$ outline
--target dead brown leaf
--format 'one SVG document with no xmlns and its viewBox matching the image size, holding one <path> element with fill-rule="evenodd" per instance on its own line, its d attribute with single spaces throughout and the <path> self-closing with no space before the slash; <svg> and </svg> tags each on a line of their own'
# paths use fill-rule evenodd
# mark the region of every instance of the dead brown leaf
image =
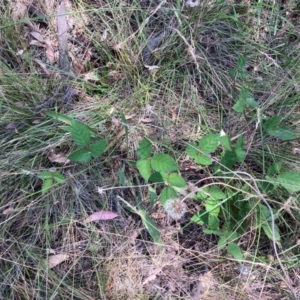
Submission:
<svg viewBox="0 0 300 300">
<path fill-rule="evenodd" d="M 56 57 L 55 53 L 51 44 L 51 41 L 50 40 L 46 40 L 45 43 L 46 50 L 46 54 L 47 58 L 50 63 L 54 63 L 56 59 Z"/>
<path fill-rule="evenodd" d="M 45 44 L 40 42 L 41 41 L 35 40 L 31 40 L 33 41 L 30 41 L 29 45 L 34 46 L 41 47 L 45 48 Z"/>
<path fill-rule="evenodd" d="M 12 208 L 9 208 L 3 211 L 4 216 L 5 215 L 8 215 L 16 211 L 16 210 Z"/>
<path fill-rule="evenodd" d="M 98 211 L 94 213 L 86 218 L 83 223 L 86 224 L 95 221 L 102 221 L 111 220 L 116 218 L 120 216 L 119 215 L 113 212 L 109 211 Z"/>
<path fill-rule="evenodd" d="M 155 280 L 157 275 L 161 272 L 162 268 L 159 268 L 155 269 L 150 272 L 148 277 L 144 280 L 142 284 L 143 286 L 152 281 Z"/>
<path fill-rule="evenodd" d="M 87 81 L 88 81 L 98 82 L 100 80 L 98 74 L 93 71 L 91 72 L 90 72 L 83 74 L 83 79 Z"/>
<path fill-rule="evenodd" d="M 53 255 L 49 256 L 49 257 L 45 262 L 45 263 L 48 267 L 49 269 L 53 268 L 63 262 L 67 260 L 68 258 L 69 260 L 69 255 L 65 254 L 56 254 L 58 255 Z"/>
<path fill-rule="evenodd" d="M 67 158 L 63 153 L 59 153 L 57 154 L 53 151 L 55 150 L 51 150 L 48 154 L 48 156 L 47 156 L 50 161 L 53 162 L 61 164 L 66 164 L 70 162 L 69 158 L 68 160 Z"/>
<path fill-rule="evenodd" d="M 121 137 L 126 134 L 126 131 L 124 127 L 117 135 L 115 139 L 108 144 L 107 150 L 114 146 Z"/>
<path fill-rule="evenodd" d="M 43 35 L 39 32 L 35 31 L 31 31 L 33 32 L 30 32 L 31 37 L 32 36 L 37 40 L 42 43 L 46 42 L 45 41 Z"/>
<path fill-rule="evenodd" d="M 144 123 L 150 123 L 154 122 L 154 119 L 152 118 L 142 118 L 140 121 Z"/>
<path fill-rule="evenodd" d="M 300 148 L 293 148 L 292 153 L 295 155 L 300 155 Z"/>
</svg>

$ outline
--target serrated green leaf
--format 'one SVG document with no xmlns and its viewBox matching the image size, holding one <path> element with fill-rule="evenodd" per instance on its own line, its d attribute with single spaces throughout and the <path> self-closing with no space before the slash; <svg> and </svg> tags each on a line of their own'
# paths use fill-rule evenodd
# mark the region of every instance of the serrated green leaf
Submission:
<svg viewBox="0 0 300 300">
<path fill-rule="evenodd" d="M 234 259 L 235 259 L 239 262 L 241 262 L 243 259 L 243 254 L 241 248 L 235 243 L 229 243 L 227 249 L 228 253 L 234 257 Z"/>
<path fill-rule="evenodd" d="M 225 246 L 226 248 L 227 243 L 227 239 L 224 235 L 222 236 L 221 236 L 218 242 L 217 246 L 219 250 L 222 250 Z"/>
<path fill-rule="evenodd" d="M 160 232 L 157 225 L 153 220 L 147 213 L 145 210 L 141 209 L 139 210 L 139 214 L 142 220 L 142 222 L 148 232 L 153 239 L 155 243 L 159 244 L 157 245 L 162 245 L 162 242 Z"/>
<path fill-rule="evenodd" d="M 152 147 L 150 141 L 148 139 L 144 138 L 140 143 L 138 149 L 137 148 L 137 153 L 141 159 L 145 159 L 150 157 L 151 155 Z"/>
<path fill-rule="evenodd" d="M 152 174 L 151 175 L 148 180 L 149 182 L 156 183 L 163 183 L 167 177 L 166 173 L 162 173 L 156 172 Z M 164 179 L 164 177 L 163 174 L 166 175 Z"/>
<path fill-rule="evenodd" d="M 196 195 L 196 198 L 201 200 L 205 200 L 206 198 L 210 196 L 209 189 L 210 188 L 206 186 L 202 188 L 201 189 Z"/>
<path fill-rule="evenodd" d="M 299 173 L 295 171 L 287 171 L 289 172 L 280 173 L 277 178 L 277 182 L 278 182 L 285 188 L 289 191 L 293 192 L 297 192 L 300 191 L 300 173 Z"/>
<path fill-rule="evenodd" d="M 233 110 L 239 113 L 242 113 L 244 110 L 246 106 L 246 102 L 241 100 L 238 100 L 234 105 L 232 108 L 233 108 Z"/>
<path fill-rule="evenodd" d="M 237 149 L 235 149 L 235 151 L 236 157 L 239 162 L 243 162 L 244 161 L 246 157 L 246 153 L 243 149 L 239 148 Z"/>
<path fill-rule="evenodd" d="M 250 106 L 255 108 L 259 107 L 259 104 L 253 99 L 255 98 L 249 97 L 246 99 L 246 103 Z"/>
<path fill-rule="evenodd" d="M 166 201 L 170 199 L 173 199 L 178 197 L 177 192 L 172 188 L 168 186 L 164 187 L 160 195 L 160 200 L 163 206 L 164 204 L 165 206 Z"/>
<path fill-rule="evenodd" d="M 282 117 L 280 116 L 277 116 L 273 117 L 264 122 L 263 127 L 264 129 L 268 131 L 270 129 L 272 129 L 278 126 L 282 120 Z"/>
<path fill-rule="evenodd" d="M 184 178 L 179 175 L 175 173 L 171 173 L 168 178 L 167 180 L 170 185 L 172 186 L 181 188 L 186 186 L 186 182 L 185 182 Z"/>
<path fill-rule="evenodd" d="M 108 145 L 106 141 L 102 140 L 101 140 L 99 141 L 98 141 L 91 145 L 90 148 L 91 155 L 95 158 L 98 158 L 105 150 Z"/>
<path fill-rule="evenodd" d="M 231 146 L 231 142 L 228 136 L 226 135 L 222 135 L 224 136 L 220 136 L 220 143 L 224 146 L 226 150 L 232 150 Z"/>
<path fill-rule="evenodd" d="M 205 208 L 208 213 L 213 216 L 218 217 L 218 216 L 220 212 L 220 202 L 221 201 L 210 198 L 207 198 L 205 201 Z"/>
<path fill-rule="evenodd" d="M 292 130 L 292 129 L 289 128 L 285 126 L 284 127 L 280 127 L 269 129 L 268 128 L 267 132 L 270 136 L 274 136 L 284 141 L 292 140 L 296 138 L 296 136 Z"/>
<path fill-rule="evenodd" d="M 58 183 L 64 183 L 66 182 L 66 178 L 58 171 L 57 171 L 53 173 L 53 179 Z"/>
<path fill-rule="evenodd" d="M 75 151 L 68 156 L 68 159 L 75 162 L 79 162 L 88 163 L 91 159 L 92 157 L 90 152 L 84 149 L 80 149 Z"/>
<path fill-rule="evenodd" d="M 259 189 L 261 189 L 265 195 L 266 194 L 267 194 L 273 190 L 274 190 L 275 187 L 276 186 L 271 183 L 263 181 L 258 181 L 258 185 Z"/>
<path fill-rule="evenodd" d="M 222 154 L 221 163 L 230 169 L 233 167 L 233 166 L 238 160 L 236 155 L 235 152 L 231 151 L 226 151 Z"/>
<path fill-rule="evenodd" d="M 199 140 L 199 146 L 198 146 L 200 150 L 207 154 L 214 152 L 217 148 L 219 144 L 220 136 L 219 134 L 208 134 Z"/>
<path fill-rule="evenodd" d="M 220 236 L 222 235 L 222 232 L 219 230 L 212 230 L 208 228 L 204 228 L 203 231 L 205 234 L 214 234 Z"/>
<path fill-rule="evenodd" d="M 219 228 L 219 221 L 217 217 L 213 215 L 209 215 L 208 224 L 209 229 L 214 230 L 218 230 Z"/>
<path fill-rule="evenodd" d="M 139 171 L 139 172 L 144 179 L 145 181 L 149 181 L 148 180 L 151 175 L 151 167 L 150 162 L 146 159 L 141 159 L 137 161 L 136 165 Z"/>
<path fill-rule="evenodd" d="M 242 134 L 237 140 L 235 145 L 235 149 L 240 149 L 244 148 L 244 137 Z"/>
<path fill-rule="evenodd" d="M 272 176 L 279 173 L 282 167 L 282 163 L 280 162 L 276 163 L 275 163 L 268 168 L 267 173 L 270 176 Z"/>
<path fill-rule="evenodd" d="M 187 146 L 186 151 L 190 158 L 193 158 L 197 156 L 199 151 L 198 150 L 196 145 L 191 143 L 190 142 Z"/>
<path fill-rule="evenodd" d="M 44 180 L 44 183 L 43 181 L 41 192 L 42 190 L 42 195 L 44 195 L 50 190 L 53 185 L 53 179 L 51 178 L 47 178 L 49 179 Z"/>
<path fill-rule="evenodd" d="M 42 172 L 38 174 L 37 173 L 37 177 L 44 180 L 47 179 L 53 178 L 53 173 L 49 171 L 44 171 Z"/>
<path fill-rule="evenodd" d="M 225 193 L 221 191 L 221 189 L 219 187 L 215 186 L 211 186 L 210 188 L 209 186 L 208 192 L 211 198 L 213 198 L 215 200 L 222 200 L 226 198 L 227 197 Z"/>
<path fill-rule="evenodd" d="M 72 131 L 71 129 L 72 138 L 75 144 L 82 147 L 86 147 L 89 144 L 91 135 L 86 125 L 76 120 L 72 120 Z"/>
<path fill-rule="evenodd" d="M 212 163 L 212 162 L 211 158 L 205 155 L 200 154 L 194 157 L 196 163 L 198 164 L 205 165 L 203 166 L 211 165 Z"/>
<path fill-rule="evenodd" d="M 209 216 L 208 212 L 207 212 L 203 210 L 202 210 L 198 212 L 191 218 L 191 222 L 192 221 L 202 226 L 202 225 L 206 225 L 208 224 Z"/>
<path fill-rule="evenodd" d="M 160 172 L 168 172 L 178 170 L 178 165 L 174 159 L 170 156 L 167 154 L 161 153 L 159 153 L 154 155 L 151 161 L 151 166 L 155 171 Z"/>
</svg>

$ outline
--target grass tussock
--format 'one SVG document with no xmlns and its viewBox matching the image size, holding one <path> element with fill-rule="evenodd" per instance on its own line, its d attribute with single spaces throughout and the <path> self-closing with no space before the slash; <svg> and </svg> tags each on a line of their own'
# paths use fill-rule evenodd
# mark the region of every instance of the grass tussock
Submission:
<svg viewBox="0 0 300 300">
<path fill-rule="evenodd" d="M 68 59 L 72 74 L 64 74 L 59 63 L 60 52 L 56 17 L 59 1 L 48 1 L 29 10 L 30 2 L 0 0 L 0 173 L 0 299 L 263 299 L 290 299 L 300 297 L 299 282 L 299 192 L 281 187 L 267 191 L 264 186 L 280 173 L 269 169 L 278 162 L 282 172 L 299 172 L 299 88 L 300 81 L 299 64 L 300 6 L 294 1 L 196 1 L 188 8 L 189 1 L 66 1 L 68 32 Z M 197 190 L 215 184 L 238 202 L 222 201 L 219 228 L 231 220 L 233 234 L 243 229 L 236 244 L 244 252 L 241 262 L 221 248 L 218 235 L 205 232 L 206 227 L 191 221 L 192 216 L 208 207 L 204 202 L 184 198 L 186 212 L 180 220 L 172 220 L 158 199 L 163 188 L 145 181 L 136 167 L 139 146 L 144 137 L 150 139 L 153 153 L 166 153 L 174 158 L 185 181 Z M 185 152 L 188 143 L 194 143 L 207 134 L 219 134 L 223 130 L 234 144 L 243 135 L 245 159 L 223 174 L 211 166 L 199 166 Z M 108 143 L 104 153 L 86 164 L 67 160 L 68 155 L 78 149 L 72 131 L 72 119 L 82 122 L 92 130 L 91 139 L 100 138 Z M 281 239 L 274 241 L 257 222 L 265 198 L 272 208 Z M 265 121 L 280 115 L 280 125 L 273 128 L 293 137 L 285 140 L 276 133 L 266 133 Z M 86 218 L 97 211 L 116 212 L 119 218 L 86 223 Z M 257 104 L 249 103 L 239 112 L 233 108 L 244 93 Z M 59 172 L 65 180 L 51 180 L 47 189 L 43 172 Z M 217 152 L 211 158 L 220 168 L 224 167 L 221 153 Z M 240 216 L 234 210 L 251 203 L 248 214 Z M 65 87 L 72 87 L 72 100 L 64 104 Z M 59 117 L 51 117 L 47 111 L 60 113 Z M 160 245 L 152 238 L 159 233 Z M 151 230 L 149 218 L 156 224 Z"/>
</svg>

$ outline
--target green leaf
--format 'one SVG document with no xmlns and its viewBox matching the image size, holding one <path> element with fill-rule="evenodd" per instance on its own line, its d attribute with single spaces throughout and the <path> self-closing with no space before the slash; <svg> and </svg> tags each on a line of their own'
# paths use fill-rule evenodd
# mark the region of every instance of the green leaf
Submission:
<svg viewBox="0 0 300 300">
<path fill-rule="evenodd" d="M 163 206 L 164 204 L 165 206 L 166 201 L 170 199 L 173 199 L 178 197 L 177 192 L 172 188 L 168 186 L 164 187 L 160 195 L 160 200 Z"/>
<path fill-rule="evenodd" d="M 274 136 L 284 141 L 292 140 L 296 138 L 296 136 L 293 131 L 289 128 L 285 126 L 284 127 L 280 127 L 269 129 L 268 128 L 267 132 L 270 136 Z"/>
<path fill-rule="evenodd" d="M 196 198 L 202 200 L 203 200 L 209 197 L 210 195 L 209 191 L 209 187 L 205 186 L 196 194 Z"/>
<path fill-rule="evenodd" d="M 155 243 L 159 244 L 157 245 L 162 245 L 162 242 L 160 232 L 157 225 L 153 220 L 147 213 L 145 210 L 141 209 L 139 210 L 139 214 L 142 220 L 142 222 L 148 232 L 153 239 Z"/>
<path fill-rule="evenodd" d="M 72 120 L 72 130 L 71 132 L 74 143 L 79 146 L 84 147 L 88 145 L 89 144 L 91 135 L 86 125 L 76 120 Z"/>
<path fill-rule="evenodd" d="M 244 148 L 244 137 L 242 134 L 237 140 L 235 145 L 235 149 L 240 149 Z"/>
<path fill-rule="evenodd" d="M 63 122 L 69 125 L 70 125 L 70 130 L 67 131 L 71 131 L 71 128 L 72 122 L 74 119 L 65 115 L 58 113 L 54 111 L 45 111 L 46 115 L 51 117 L 56 120 Z M 87 126 L 86 126 L 91 134 L 96 136 L 99 134 L 96 131 Z M 64 127 L 62 125 L 62 129 L 63 128 L 66 130 L 69 127 Z"/>
<path fill-rule="evenodd" d="M 233 166 L 238 160 L 235 152 L 231 151 L 224 151 L 226 152 L 222 154 L 221 163 L 227 167 L 231 169 Z"/>
<path fill-rule="evenodd" d="M 232 108 L 233 108 L 233 110 L 239 113 L 242 113 L 244 110 L 246 106 L 246 102 L 241 100 L 238 100 L 234 105 Z"/>
<path fill-rule="evenodd" d="M 37 177 L 44 180 L 47 179 L 53 178 L 53 173 L 49 171 L 44 171 L 42 172 L 38 174 L 37 173 Z"/>
<path fill-rule="evenodd" d="M 171 173 L 168 178 L 167 180 L 170 185 L 172 186 L 181 188 L 186 186 L 186 183 L 183 177 L 175 173 Z"/>
<path fill-rule="evenodd" d="M 72 120 L 72 118 L 62 114 L 58 113 L 54 111 L 49 111 L 49 110 L 45 112 L 46 115 L 53 118 L 53 119 L 66 123 L 66 124 L 71 125 L 72 123 L 73 118 Z"/>
<path fill-rule="evenodd" d="M 208 224 L 209 229 L 214 230 L 218 230 L 219 228 L 219 221 L 217 217 L 213 215 L 209 215 Z"/>
<path fill-rule="evenodd" d="M 190 142 L 187 146 L 186 150 L 187 154 L 191 157 L 189 158 L 195 158 L 198 154 L 199 151 L 198 150 L 196 145 L 191 143 Z"/>
<path fill-rule="evenodd" d="M 154 155 L 151 161 L 151 165 L 154 170 L 158 172 L 168 172 L 178 170 L 178 165 L 174 159 L 170 156 L 166 154 L 162 153 L 159 153 Z"/>
<path fill-rule="evenodd" d="M 103 140 L 99 140 L 101 141 L 98 141 L 91 145 L 90 148 L 91 155 L 95 158 L 98 158 L 105 150 L 107 146 L 108 145 L 106 141 Z"/>
<path fill-rule="evenodd" d="M 228 136 L 229 135 L 221 135 L 220 138 L 220 142 L 224 147 L 227 150 L 232 150 L 231 146 L 231 142 Z"/>
<path fill-rule="evenodd" d="M 243 112 L 246 106 L 246 101 L 248 97 L 248 93 L 249 93 L 247 88 L 243 87 L 242 87 L 240 92 L 238 101 L 237 101 L 233 107 L 233 110 L 240 113 Z"/>
<path fill-rule="evenodd" d="M 66 178 L 58 171 L 57 171 L 53 173 L 53 179 L 58 183 L 64 183 L 66 182 Z"/>
<path fill-rule="evenodd" d="M 166 173 L 162 173 L 156 172 L 152 174 L 151 175 L 148 179 L 149 182 L 158 183 L 163 183 L 167 177 L 167 176 Z M 164 176 L 165 174 L 166 176 Z"/>
<path fill-rule="evenodd" d="M 246 99 L 246 103 L 250 106 L 255 108 L 259 107 L 259 104 L 253 99 L 255 98 L 249 97 Z"/>
<path fill-rule="evenodd" d="M 50 190 L 53 185 L 53 179 L 51 178 L 47 178 L 49 179 L 44 180 L 44 183 L 43 181 L 41 192 L 42 190 L 42 195 L 44 195 Z"/>
<path fill-rule="evenodd" d="M 269 222 L 262 225 L 262 228 L 267 236 L 270 240 L 273 240 L 272 228 L 272 224 L 273 223 Z M 274 225 L 274 233 L 275 241 L 279 246 L 280 244 L 280 232 L 278 227 L 275 223 Z"/>
<path fill-rule="evenodd" d="M 202 226 L 203 225 L 208 225 L 209 216 L 208 212 L 207 212 L 203 210 L 199 211 L 191 218 L 191 222 L 192 221 Z"/>
<path fill-rule="evenodd" d="M 235 259 L 239 262 L 241 262 L 243 259 L 243 254 L 241 248 L 235 243 L 229 243 L 227 249 L 228 253 L 234 257 L 234 259 Z"/>
<path fill-rule="evenodd" d="M 227 197 L 226 194 L 221 191 L 219 187 L 215 186 L 211 186 L 210 188 L 209 186 L 208 192 L 211 198 L 213 198 L 215 200 L 221 200 L 226 198 Z"/>
<path fill-rule="evenodd" d="M 211 158 L 205 155 L 200 154 L 200 155 L 195 156 L 194 158 L 196 163 L 198 164 L 205 165 L 203 166 L 211 165 L 212 163 L 212 162 Z"/>
<path fill-rule="evenodd" d="M 282 167 L 282 163 L 280 162 L 276 163 L 275 163 L 268 168 L 267 173 L 270 176 L 272 176 L 279 173 Z"/>
<path fill-rule="evenodd" d="M 208 134 L 199 140 L 199 146 L 198 146 L 200 150 L 207 154 L 214 152 L 217 148 L 219 144 L 220 136 L 219 134 Z"/>
<path fill-rule="evenodd" d="M 277 182 L 278 182 L 285 188 L 289 191 L 293 192 L 297 192 L 300 191 L 300 173 L 299 173 L 295 171 L 287 171 L 289 172 L 280 173 L 277 178 Z"/>
<path fill-rule="evenodd" d="M 246 153 L 243 149 L 239 148 L 237 149 L 235 149 L 235 151 L 236 157 L 239 162 L 243 162 L 244 161 L 246 157 Z"/>
<path fill-rule="evenodd" d="M 263 181 L 258 181 L 258 185 L 259 189 L 260 189 L 264 192 L 263 193 L 267 194 L 273 190 L 274 190 L 275 186 L 271 183 Z"/>
<path fill-rule="evenodd" d="M 222 232 L 219 230 L 212 230 L 208 228 L 204 228 L 203 231 L 205 234 L 214 234 L 220 236 L 222 235 Z"/>
<path fill-rule="evenodd" d="M 139 171 L 139 172 L 144 179 L 145 181 L 149 181 L 148 180 L 151 175 L 151 167 L 150 162 L 146 159 L 141 159 L 137 161 L 136 165 Z"/>
<path fill-rule="evenodd" d="M 91 159 L 92 157 L 90 152 L 84 149 L 80 149 L 75 151 L 68 156 L 68 159 L 75 162 L 79 162 L 88 163 Z"/>
<path fill-rule="evenodd" d="M 218 245 L 217 246 L 219 250 L 224 249 L 222 248 L 226 247 L 227 243 L 227 239 L 224 235 L 222 236 L 221 236 L 218 242 Z"/>
<path fill-rule="evenodd" d="M 150 157 L 152 148 L 150 141 L 146 138 L 144 138 L 140 143 L 138 149 L 137 148 L 137 153 L 141 159 L 146 159 Z"/>
<path fill-rule="evenodd" d="M 267 132 L 269 129 L 273 129 L 279 125 L 282 120 L 282 117 L 280 116 L 277 116 L 273 117 L 264 122 L 263 127 Z"/>
<path fill-rule="evenodd" d="M 220 212 L 220 202 L 221 201 L 217 200 L 210 198 L 209 198 L 205 200 L 205 208 L 208 213 L 213 216 L 218 217 L 218 216 Z"/>
</svg>

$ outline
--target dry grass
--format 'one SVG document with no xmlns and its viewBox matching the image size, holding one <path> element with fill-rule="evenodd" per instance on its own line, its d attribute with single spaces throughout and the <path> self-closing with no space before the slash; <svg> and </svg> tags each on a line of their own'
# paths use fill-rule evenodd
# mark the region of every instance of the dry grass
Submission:
<svg viewBox="0 0 300 300">
<path fill-rule="evenodd" d="M 232 138 L 244 132 L 249 160 L 243 170 L 260 178 L 263 162 L 260 154 L 265 151 L 266 159 L 283 158 L 285 167 L 299 170 L 299 162 L 291 152 L 292 148 L 300 148 L 296 142 L 278 144 L 277 139 L 263 140 L 256 128 L 256 114 L 252 109 L 237 115 L 232 109 L 241 87 L 229 74 L 228 69 L 235 68 L 241 54 L 247 56 L 247 77 L 245 83 L 260 106 L 264 116 L 282 115 L 299 137 L 299 20 L 299 7 L 290 0 L 282 4 L 282 10 L 271 0 L 261 5 L 253 1 L 203 1 L 202 5 L 193 9 L 184 8 L 180 1 L 168 1 L 168 6 L 147 5 L 148 1 L 85 1 L 67 2 L 69 33 L 69 59 L 76 79 L 67 82 L 81 92 L 68 108 L 58 101 L 53 108 L 78 119 L 98 131 L 111 142 L 111 148 L 104 156 L 86 165 L 72 163 L 64 165 L 50 161 L 47 154 L 50 150 L 67 155 L 75 148 L 65 127 L 46 116 L 44 111 L 36 112 L 35 107 L 43 103 L 57 87 L 65 84 L 59 68 L 56 17 L 57 1 L 46 1 L 37 7 L 48 19 L 48 27 L 27 17 L 26 3 L 15 0 L 11 7 L 3 0 L 0 6 L 3 15 L 0 25 L 0 73 L 1 151 L 0 210 L 0 299 L 250 299 L 287 299 L 300 293 L 299 270 L 299 195 L 282 192 L 270 197 L 270 202 L 281 207 L 282 215 L 279 224 L 282 234 L 281 259 L 292 281 L 293 292 L 284 284 L 284 277 L 274 258 L 272 244 L 261 232 L 250 226 L 240 242 L 245 254 L 244 264 L 251 271 L 243 276 L 237 263 L 217 247 L 218 237 L 204 234 L 201 227 L 188 221 L 201 205 L 190 201 L 185 218 L 179 222 L 170 220 L 159 203 L 149 213 L 156 222 L 164 244 L 160 247 L 154 243 L 137 215 L 127 210 L 116 196 L 120 196 L 134 207 L 138 201 L 146 208 L 149 204 L 149 193 L 131 162 L 136 160 L 136 150 L 144 135 L 152 138 L 156 153 L 167 148 L 181 163 L 187 160 L 182 150 L 187 141 L 196 141 L 205 134 L 225 130 Z M 150 63 L 160 67 L 151 71 L 143 66 L 143 51 L 150 36 L 162 28 L 166 24 L 170 33 L 151 57 Z M 36 174 L 54 167 L 68 179 L 65 184 L 55 186 L 46 196 L 40 193 L 42 183 Z M 84 224 L 83 220 L 89 215 L 101 209 L 116 211 L 122 219 Z M 49 256 L 64 255 L 66 259 L 49 269 Z M 127 185 L 122 186 L 119 176 L 123 167 Z M 128 131 L 125 133 L 121 112 L 125 115 Z M 37 31 L 44 42 L 39 41 L 33 33 Z M 7 124 L 13 124 L 13 130 L 5 129 Z M 266 152 L 262 146 L 263 142 L 269 144 Z M 208 176 L 213 171 L 205 169 L 204 174 Z M 97 193 L 100 186 L 104 193 Z M 194 174 L 186 173 L 187 179 Z"/>
</svg>

